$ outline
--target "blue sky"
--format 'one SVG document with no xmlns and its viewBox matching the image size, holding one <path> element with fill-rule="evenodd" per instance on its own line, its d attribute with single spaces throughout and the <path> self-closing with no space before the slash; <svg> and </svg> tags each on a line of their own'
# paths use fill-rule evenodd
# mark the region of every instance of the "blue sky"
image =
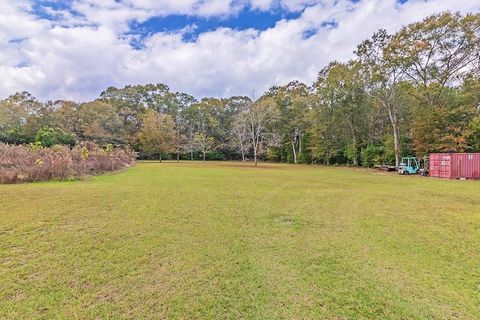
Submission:
<svg viewBox="0 0 480 320">
<path fill-rule="evenodd" d="M 197 97 L 212 96 L 249 95 L 253 92 L 261 93 L 270 87 L 294 80 L 312 83 L 321 68 L 333 60 L 346 61 L 352 58 L 356 45 L 381 27 L 393 33 L 406 24 L 420 20 L 429 15 L 444 11 L 479 12 L 480 1 L 467 0 L 198 0 L 16 0 L 12 1 L 0 1 L 0 68 L 3 84 L 0 88 L 0 99 L 20 90 L 27 90 L 41 99 L 73 99 L 83 101 L 93 99 L 108 86 L 120 87 L 128 84 L 165 83 L 174 90 L 191 93 Z"/>
<path fill-rule="evenodd" d="M 133 21 L 130 25 L 132 33 L 140 34 L 143 38 L 158 32 L 170 32 L 183 29 L 190 26 L 192 27 L 190 32 L 184 35 L 184 41 L 194 41 L 199 34 L 213 31 L 219 28 L 230 28 L 236 30 L 254 29 L 261 31 L 274 27 L 277 22 L 283 19 L 289 20 L 298 18 L 302 12 L 290 12 L 278 8 L 270 11 L 251 10 L 250 8 L 245 8 L 231 16 L 225 16 L 203 17 L 177 14 L 159 17 L 154 17 L 142 22 Z"/>
<path fill-rule="evenodd" d="M 128 34 L 140 36 L 143 39 L 159 32 L 175 32 L 189 27 L 189 32 L 184 34 L 184 41 L 194 41 L 199 34 L 216 30 L 219 28 L 230 28 L 236 30 L 254 29 L 261 31 L 274 27 L 277 22 L 281 20 L 290 20 L 299 18 L 307 6 L 303 7 L 288 8 L 279 4 L 271 6 L 268 10 L 262 10 L 245 2 L 245 5 L 240 5 L 231 12 L 214 15 L 196 15 L 189 12 L 167 14 L 156 16 L 155 15 L 145 20 L 137 20 L 133 19 L 128 22 L 129 31 Z M 33 1 L 31 12 L 40 18 L 55 21 L 61 20 L 60 15 L 55 13 L 67 11 L 74 16 L 79 17 L 85 16 L 81 11 L 75 10 L 74 1 L 38 0 L 40 1 Z M 133 42 L 132 45 L 137 48 L 138 42 Z M 352 0 L 352 2 L 358 2 L 358 0 Z"/>
</svg>

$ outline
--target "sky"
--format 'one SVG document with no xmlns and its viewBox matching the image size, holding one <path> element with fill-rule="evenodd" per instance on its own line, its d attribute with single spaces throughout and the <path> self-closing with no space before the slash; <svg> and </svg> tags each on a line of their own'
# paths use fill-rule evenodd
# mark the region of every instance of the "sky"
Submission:
<svg viewBox="0 0 480 320">
<path fill-rule="evenodd" d="M 295 79 L 311 85 L 321 69 L 331 61 L 347 61 L 354 56 L 353 51 L 361 41 L 368 38 L 381 27 L 392 33 L 407 24 L 418 21 L 429 15 L 449 10 L 463 12 L 480 12 L 480 0 L 63 0 L 0 0 L 0 98 L 5 98 L 15 92 L 25 90 L 42 100 L 64 99 L 86 101 L 97 98 L 102 91 L 111 86 L 120 87 L 131 84 L 165 83 L 174 91 L 186 92 L 200 98 L 208 96 L 223 97 L 238 95 L 259 96 L 271 86 L 285 84 Z"/>
</svg>

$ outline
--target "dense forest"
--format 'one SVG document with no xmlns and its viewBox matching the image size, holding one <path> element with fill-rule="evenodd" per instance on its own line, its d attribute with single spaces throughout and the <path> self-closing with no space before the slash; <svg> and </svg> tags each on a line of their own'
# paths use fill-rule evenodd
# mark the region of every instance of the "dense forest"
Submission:
<svg viewBox="0 0 480 320">
<path fill-rule="evenodd" d="M 16 93 L 0 102 L 0 142 L 12 144 L 25 144 L 34 143 L 45 146 L 60 144 L 73 146 L 83 141 L 93 141 L 100 145 L 131 146 L 144 158 L 169 159 L 226 159 L 261 160 L 298 163 L 341 164 L 371 166 L 377 164 L 398 164 L 399 157 L 407 155 L 422 156 L 432 152 L 480 152 L 480 14 L 463 15 L 447 12 L 407 26 L 392 35 L 380 29 L 369 39 L 359 44 L 355 52 L 355 58 L 345 63 L 333 62 L 321 70 L 314 84 L 306 84 L 294 81 L 283 86 L 275 86 L 256 99 L 250 97 L 206 98 L 199 100 L 187 93 L 173 92 L 165 84 L 132 85 L 121 88 L 108 87 L 95 101 L 83 103 L 71 101 L 40 101 L 27 92 Z"/>
</svg>

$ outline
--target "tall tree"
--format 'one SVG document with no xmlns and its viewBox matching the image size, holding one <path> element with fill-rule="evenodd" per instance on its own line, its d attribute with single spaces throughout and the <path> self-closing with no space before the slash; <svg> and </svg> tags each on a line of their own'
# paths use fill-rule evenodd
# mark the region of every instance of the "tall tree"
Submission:
<svg viewBox="0 0 480 320">
<path fill-rule="evenodd" d="M 480 13 L 470 14 L 463 16 L 458 13 L 446 12 L 428 17 L 421 22 L 411 24 L 403 28 L 393 36 L 388 46 L 389 59 L 401 67 L 408 80 L 412 83 L 413 87 L 410 91 L 418 101 L 417 115 L 413 121 L 414 142 L 418 149 L 422 149 L 426 152 L 436 151 L 440 148 L 444 151 L 451 150 L 462 150 L 463 141 L 462 132 L 445 123 L 445 117 L 455 118 L 454 114 L 462 114 L 462 110 L 451 110 L 455 105 L 452 89 L 459 86 L 470 72 L 477 67 L 480 60 Z M 445 142 L 442 147 L 432 148 L 424 148 L 428 141 L 421 141 L 429 136 L 428 132 L 436 132 L 436 140 Z"/>
<path fill-rule="evenodd" d="M 50 107 L 41 102 L 29 93 L 26 91 L 15 93 L 15 94 L 0 102 L 0 139 L 6 142 L 18 144 L 23 143 L 29 143 L 34 141 L 37 130 L 46 125 L 50 125 L 52 110 Z"/>
<path fill-rule="evenodd" d="M 309 88 L 304 84 L 294 80 L 285 86 L 277 87 L 273 87 L 267 95 L 270 95 L 276 100 L 279 111 L 279 124 L 280 131 L 288 147 L 292 151 L 293 161 L 296 165 L 298 162 L 298 157 L 303 154 L 302 146 L 302 142 L 306 129 L 306 121 L 305 117 L 307 109 L 310 107 L 311 97 Z"/>
<path fill-rule="evenodd" d="M 123 123 L 116 110 L 110 103 L 100 100 L 96 100 L 94 101 L 82 104 L 78 108 L 76 114 L 77 123 L 76 125 L 77 135 L 83 139 L 95 141 L 100 144 L 127 144 L 128 138 L 125 134 Z"/>
<path fill-rule="evenodd" d="M 249 97 L 243 96 L 235 96 L 222 100 L 224 101 L 223 116 L 221 119 L 221 125 L 223 134 L 221 146 L 223 145 L 222 150 L 229 156 L 240 154 L 243 161 L 249 149 L 248 137 L 244 118 L 245 111 L 252 101 Z"/>
<path fill-rule="evenodd" d="M 73 101 L 59 100 L 54 102 L 54 107 L 56 111 L 54 115 L 57 126 L 63 130 L 69 132 L 76 134 L 77 136 L 80 131 L 80 125 L 78 117 L 78 111 L 80 104 Z"/>
<path fill-rule="evenodd" d="M 165 111 L 171 116 L 175 124 L 175 136 L 174 143 L 177 162 L 181 161 L 180 160 L 180 154 L 185 147 L 185 144 L 188 144 L 189 125 L 189 121 L 186 117 L 185 111 L 197 101 L 193 96 L 183 93 L 178 92 L 170 95 L 167 101 L 167 106 Z M 193 158 L 193 150 L 191 155 Z"/>
<path fill-rule="evenodd" d="M 185 120 L 185 134 L 183 137 L 184 139 L 182 145 L 184 150 L 190 154 L 190 161 L 194 161 L 194 154 L 196 146 L 195 141 L 195 123 L 193 118 L 190 117 Z"/>
<path fill-rule="evenodd" d="M 201 132 L 197 132 L 196 134 L 195 132 L 194 138 L 195 144 L 202 153 L 204 163 L 206 160 L 206 153 L 210 151 L 214 146 L 215 141 L 213 137 L 210 137 Z"/>
<path fill-rule="evenodd" d="M 139 134 L 140 145 L 143 151 L 150 154 L 158 153 L 160 163 L 162 160 L 162 152 L 173 152 L 175 149 L 174 143 L 175 135 L 174 122 L 170 115 L 161 114 L 156 112 L 153 110 L 148 110 L 143 117 L 143 122 Z"/>
<path fill-rule="evenodd" d="M 213 145 L 220 146 L 225 146 L 224 142 L 227 141 L 225 129 L 222 127 L 221 123 L 224 116 L 224 102 L 222 99 L 210 98 L 205 98 L 199 102 L 191 104 L 185 111 L 185 122 L 186 126 L 185 143 L 190 152 L 190 158 L 193 159 L 193 153 L 199 147 L 205 151 L 204 147 L 209 146 L 207 151 L 211 149 Z"/>
<path fill-rule="evenodd" d="M 307 132 L 310 137 L 308 148 L 310 150 L 312 161 L 320 161 L 329 166 L 330 162 L 337 151 L 336 147 L 339 134 L 338 133 L 336 105 L 335 102 L 335 90 L 325 84 L 323 80 L 328 73 L 328 66 L 320 72 L 319 79 L 315 86 L 312 108 L 307 111 L 307 119 L 308 123 Z"/>
<path fill-rule="evenodd" d="M 264 148 L 276 140 L 276 134 L 273 129 L 279 115 L 276 106 L 275 100 L 270 97 L 264 97 L 255 102 L 250 104 L 246 112 L 247 129 L 249 134 L 253 151 L 254 161 L 255 166 L 257 166 L 258 156 L 267 148 Z"/>
<path fill-rule="evenodd" d="M 240 151 L 242 162 L 245 162 L 245 155 L 249 150 L 251 145 L 251 141 L 249 136 L 247 119 L 244 112 L 241 112 L 236 115 L 233 123 L 231 127 L 230 140 L 230 146 L 234 148 L 239 151 Z"/>
<path fill-rule="evenodd" d="M 350 142 L 345 151 L 345 155 L 352 161 L 353 165 L 358 165 L 359 161 L 359 152 L 361 143 L 366 132 L 366 115 L 368 112 L 369 102 L 364 91 L 364 81 L 360 69 L 360 64 L 356 61 L 351 61 L 347 64 L 337 63 L 331 63 L 328 68 L 321 73 L 317 81 L 316 85 L 320 92 L 327 93 L 326 99 L 328 103 L 334 105 L 335 111 L 339 116 L 338 118 L 345 127 L 349 137 Z"/>
<path fill-rule="evenodd" d="M 422 102 L 432 106 L 441 104 L 441 96 L 448 85 L 456 85 L 478 64 L 480 57 L 480 13 L 463 15 L 457 13 L 445 12 L 445 13 L 429 16 L 421 22 L 414 23 L 404 27 L 392 37 L 388 45 L 389 59 L 400 66 L 405 74 L 420 90 Z"/>
<path fill-rule="evenodd" d="M 366 81 L 366 92 L 370 94 L 386 111 L 392 128 L 392 132 L 396 167 L 400 165 L 401 147 L 401 123 L 403 118 L 404 108 L 398 96 L 399 84 L 404 78 L 404 73 L 399 62 L 392 58 L 389 49 L 392 39 L 392 35 L 387 34 L 386 30 L 382 29 L 375 33 L 372 38 L 361 43 L 357 48 L 356 53 L 363 68 Z"/>
</svg>

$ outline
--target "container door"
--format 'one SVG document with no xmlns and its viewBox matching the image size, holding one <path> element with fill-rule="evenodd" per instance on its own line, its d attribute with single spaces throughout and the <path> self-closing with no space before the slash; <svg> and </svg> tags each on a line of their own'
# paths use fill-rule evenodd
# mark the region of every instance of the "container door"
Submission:
<svg viewBox="0 0 480 320">
<path fill-rule="evenodd" d="M 458 179 L 461 178 L 466 178 L 465 175 L 465 166 L 466 164 L 464 160 L 465 160 L 463 154 L 454 154 L 452 157 L 451 170 L 452 168 L 452 178 Z"/>
<path fill-rule="evenodd" d="M 461 178 L 473 179 L 477 179 L 480 178 L 480 154 L 463 154 L 462 157 Z"/>
<path fill-rule="evenodd" d="M 480 179 L 480 155 L 479 153 L 475 153 L 477 154 L 474 154 L 472 158 L 473 158 L 472 178 L 475 179 Z"/>
<path fill-rule="evenodd" d="M 471 154 L 463 154 L 459 157 L 460 161 L 460 178 L 472 178 L 471 173 L 472 175 L 473 163 L 473 155 Z"/>
<path fill-rule="evenodd" d="M 451 172 L 452 174 L 451 161 L 451 156 L 449 155 L 441 155 L 439 161 L 440 168 L 440 172 L 439 176 L 442 178 L 450 178 L 452 177 Z"/>
<path fill-rule="evenodd" d="M 452 177 L 457 178 L 472 179 L 479 178 L 480 154 L 475 154 L 469 153 L 471 154 L 457 154 L 453 155 L 452 160 Z"/>
<path fill-rule="evenodd" d="M 429 175 L 433 177 L 439 177 L 440 175 L 439 159 L 439 155 L 437 154 L 430 154 L 429 161 Z"/>
</svg>

